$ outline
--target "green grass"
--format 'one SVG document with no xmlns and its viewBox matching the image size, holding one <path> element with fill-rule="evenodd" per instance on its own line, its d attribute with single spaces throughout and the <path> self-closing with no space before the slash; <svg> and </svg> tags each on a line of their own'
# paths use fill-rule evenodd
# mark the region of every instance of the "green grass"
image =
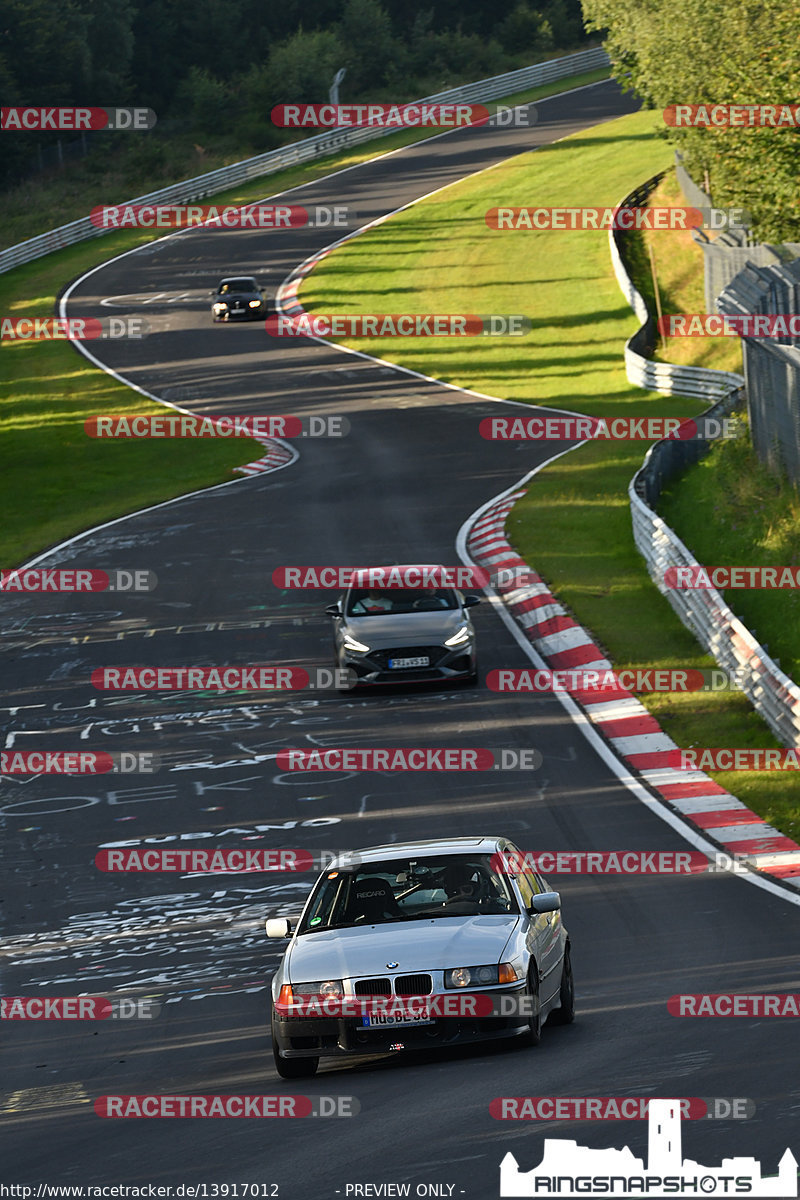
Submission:
<svg viewBox="0 0 800 1200">
<path fill-rule="evenodd" d="M 0 503 L 4 516 L 0 532 L 0 567 L 13 567 L 81 530 L 150 505 L 233 478 L 232 469 L 264 454 L 260 444 L 246 439 L 227 440 L 99 441 L 86 437 L 83 426 L 87 418 L 107 414 L 163 413 L 163 407 L 148 401 L 95 368 L 66 342 L 37 342 L 0 345 L 0 438 L 4 467 L 0 480 Z M 56 297 L 64 282 L 119 254 L 154 239 L 149 230 L 126 230 L 74 245 L 0 276 L 0 313 L 14 317 L 45 317 L 53 315 Z M 87 213 L 97 204 L 118 202 L 159 186 L 152 178 L 124 176 L 109 193 L 106 178 L 92 179 L 90 159 L 85 170 L 67 170 L 28 195 L 24 188 L 16 193 L 20 211 L 7 213 L 3 244 L 10 244 Z M 283 171 L 203 200 L 208 203 L 241 204 L 280 192 L 429 136 L 425 131 L 407 130 L 329 157 Z M 503 99 L 503 104 L 523 103 L 607 77 L 609 72 L 600 70 L 560 81 Z"/>
<path fill-rule="evenodd" d="M 648 177 L 670 166 L 667 143 L 655 136 L 658 114 L 644 112 L 620 119 L 517 158 L 453 186 L 352 241 L 321 263 L 302 286 L 301 301 L 314 312 L 524 312 L 534 320 L 532 333 L 523 338 L 439 341 L 434 339 L 348 340 L 348 345 L 457 385 L 530 404 L 548 404 L 595 416 L 691 416 L 706 406 L 695 401 L 649 395 L 626 383 L 621 347 L 638 326 L 613 277 L 605 232 L 495 231 L 485 227 L 484 212 L 497 205 L 612 205 Z M 540 473 L 510 516 L 507 528 L 517 549 L 593 634 L 619 668 L 714 666 L 656 590 L 632 541 L 627 485 L 644 457 L 646 443 L 594 443 L 570 453 Z M 680 746 L 774 746 L 778 744 L 742 694 L 641 695 L 641 699 Z M 789 773 L 716 774 L 716 778 L 789 836 L 800 834 L 800 782 Z"/>
<path fill-rule="evenodd" d="M 123 143 L 123 153 L 95 155 L 62 169 L 36 176 L 3 193 L 4 221 L 0 236 L 0 250 L 87 215 L 95 206 L 116 204 L 263 153 L 263 149 L 220 138 L 204 139 L 208 146 L 196 145 L 191 138 L 177 136 L 162 139 L 149 135 L 140 145 Z M 248 185 L 205 199 L 202 203 L 243 203 L 320 178 L 335 169 L 354 165 L 431 136 L 431 129 L 409 129 L 366 142 L 360 146 L 256 179 Z M 514 94 L 493 103 L 508 105 L 528 102 L 609 77 L 609 69 L 599 69 Z M 303 132 L 302 138 L 314 135 L 314 130 Z"/>
</svg>

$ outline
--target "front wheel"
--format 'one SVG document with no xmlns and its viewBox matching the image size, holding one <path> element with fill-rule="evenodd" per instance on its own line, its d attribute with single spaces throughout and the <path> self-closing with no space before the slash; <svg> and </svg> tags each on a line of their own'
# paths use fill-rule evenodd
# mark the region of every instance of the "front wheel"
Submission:
<svg viewBox="0 0 800 1200">
<path fill-rule="evenodd" d="M 273 1027 L 272 1032 L 272 1048 L 275 1067 L 280 1077 L 287 1080 L 311 1077 L 315 1075 L 318 1067 L 319 1061 L 318 1057 L 287 1059 L 281 1054 Z"/>
<path fill-rule="evenodd" d="M 550 1019 L 553 1024 L 560 1025 L 565 1025 L 573 1022 L 575 1017 L 574 1000 L 574 985 L 570 949 L 568 945 L 565 950 L 560 990 L 560 1007 L 551 1013 Z"/>
<path fill-rule="evenodd" d="M 535 966 L 531 964 L 528 980 L 528 986 L 523 994 L 530 1005 L 531 1014 L 528 1018 L 528 1027 L 525 1033 L 520 1036 L 522 1044 L 528 1046 L 536 1046 L 540 1043 L 542 1026 L 538 976 Z"/>
</svg>

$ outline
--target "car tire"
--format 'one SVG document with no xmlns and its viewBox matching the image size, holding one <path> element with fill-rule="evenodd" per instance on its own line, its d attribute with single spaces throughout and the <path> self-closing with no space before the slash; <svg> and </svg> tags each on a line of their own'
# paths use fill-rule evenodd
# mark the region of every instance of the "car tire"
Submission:
<svg viewBox="0 0 800 1200">
<path fill-rule="evenodd" d="M 520 1039 L 523 1045 L 530 1046 L 538 1046 L 541 1040 L 542 1023 L 539 993 L 539 980 L 535 965 L 531 964 L 528 977 L 528 983 L 524 995 L 531 998 L 535 1015 L 531 1016 L 528 1020 L 528 1027 Z"/>
<path fill-rule="evenodd" d="M 571 961 L 570 947 L 566 946 L 565 952 L 560 991 L 560 1007 L 552 1012 L 550 1016 L 551 1023 L 557 1025 L 564 1025 L 572 1023 L 575 1017 L 574 1002 L 574 982 Z"/>
<path fill-rule="evenodd" d="M 275 1067 L 279 1076 L 287 1080 L 312 1077 L 317 1073 L 319 1058 L 315 1057 L 288 1059 L 281 1054 L 273 1027 L 272 1032 L 272 1048 Z"/>
</svg>

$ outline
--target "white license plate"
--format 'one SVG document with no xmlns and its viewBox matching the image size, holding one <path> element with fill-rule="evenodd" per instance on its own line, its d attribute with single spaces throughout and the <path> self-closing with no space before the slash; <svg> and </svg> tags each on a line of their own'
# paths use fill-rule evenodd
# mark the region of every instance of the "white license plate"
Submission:
<svg viewBox="0 0 800 1200">
<path fill-rule="evenodd" d="M 418 667 L 430 666 L 430 661 L 428 656 L 419 656 L 417 657 L 407 657 L 390 659 L 388 664 L 390 669 Z"/>
<path fill-rule="evenodd" d="M 418 1016 L 400 1017 L 384 1013 L 376 1012 L 374 1013 L 363 1013 L 362 1018 L 362 1026 L 370 1028 L 401 1027 L 431 1025 L 435 1023 L 435 1019 L 422 1014 Z"/>
</svg>

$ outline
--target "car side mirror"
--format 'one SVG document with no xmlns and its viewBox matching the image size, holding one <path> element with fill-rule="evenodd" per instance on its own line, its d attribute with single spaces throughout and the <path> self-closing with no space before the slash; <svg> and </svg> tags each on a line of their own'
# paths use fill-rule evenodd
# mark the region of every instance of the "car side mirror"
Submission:
<svg viewBox="0 0 800 1200">
<path fill-rule="evenodd" d="M 480 597 L 473 595 L 468 595 L 464 597 L 464 607 L 466 608 L 473 607 L 481 603 Z"/>
<path fill-rule="evenodd" d="M 552 891 L 540 893 L 534 896 L 529 911 L 532 913 L 539 914 L 556 911 L 561 908 L 561 901 L 559 892 Z"/>
<path fill-rule="evenodd" d="M 341 615 L 341 611 L 339 603 L 335 603 L 326 607 L 325 611 L 329 616 L 335 617 Z"/>
<path fill-rule="evenodd" d="M 291 922 L 285 918 L 274 918 L 272 919 L 267 919 L 265 923 L 266 934 L 269 939 L 285 938 L 291 935 Z"/>
</svg>

